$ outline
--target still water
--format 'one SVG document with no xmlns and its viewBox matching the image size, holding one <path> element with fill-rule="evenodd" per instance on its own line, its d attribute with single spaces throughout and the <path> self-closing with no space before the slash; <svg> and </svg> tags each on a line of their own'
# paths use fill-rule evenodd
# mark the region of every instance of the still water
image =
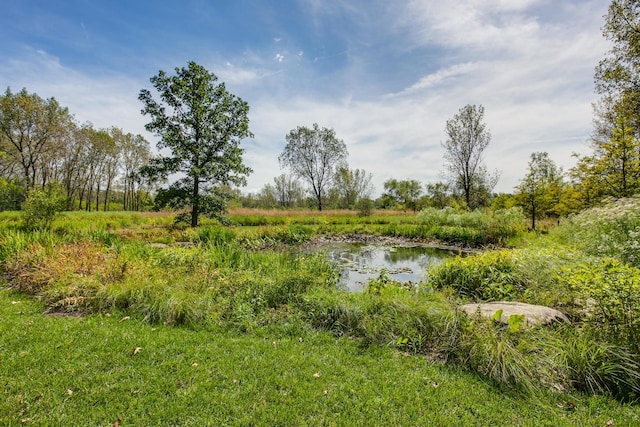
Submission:
<svg viewBox="0 0 640 427">
<path fill-rule="evenodd" d="M 426 276 L 426 270 L 432 265 L 441 263 L 443 259 L 451 257 L 451 251 L 426 247 L 414 247 L 348 244 L 325 248 L 329 259 L 336 263 L 341 272 L 341 285 L 350 292 L 357 292 L 363 290 L 369 279 L 378 277 L 383 269 L 386 269 L 388 275 L 391 279 L 403 282 L 410 282 L 417 283 L 424 280 Z"/>
</svg>

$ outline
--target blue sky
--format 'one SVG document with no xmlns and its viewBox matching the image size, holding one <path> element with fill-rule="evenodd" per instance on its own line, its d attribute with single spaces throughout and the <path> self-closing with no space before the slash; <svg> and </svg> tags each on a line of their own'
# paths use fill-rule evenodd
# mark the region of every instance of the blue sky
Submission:
<svg viewBox="0 0 640 427">
<path fill-rule="evenodd" d="M 169 72 L 193 60 L 215 73 L 230 91 L 250 103 L 250 127 L 255 137 L 245 142 L 245 160 L 254 170 L 244 191 L 256 191 L 283 172 L 276 161 L 285 144 L 285 136 L 292 128 L 314 124 L 334 128 L 349 150 L 349 165 L 373 173 L 376 195 L 382 191 L 382 183 L 389 178 L 416 179 L 423 183 L 442 181 L 445 122 L 467 104 L 482 104 L 486 110 L 485 121 L 493 139 L 485 154 L 485 165 L 502 173 L 496 190 L 510 193 L 525 173 L 529 157 L 533 151 L 546 151 L 565 170 L 574 164 L 572 152 L 589 153 L 588 139 L 592 128 L 592 103 L 598 99 L 593 86 L 593 70 L 610 46 L 600 33 L 609 0 L 459 0 L 448 2 L 429 0 L 262 0 L 104 1 L 94 0 L 42 1 L 18 0 L 4 2 L 0 19 L 0 86 L 17 91 L 24 87 L 44 98 L 53 97 L 69 108 L 79 122 L 91 121 L 96 127 L 118 126 L 128 132 L 144 134 L 153 145 L 158 138 L 145 132 L 138 93 L 160 69 Z"/>
</svg>

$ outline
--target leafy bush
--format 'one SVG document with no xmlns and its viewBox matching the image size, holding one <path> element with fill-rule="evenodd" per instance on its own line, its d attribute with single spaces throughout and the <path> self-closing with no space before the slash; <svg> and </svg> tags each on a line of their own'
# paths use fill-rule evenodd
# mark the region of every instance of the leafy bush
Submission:
<svg viewBox="0 0 640 427">
<path fill-rule="evenodd" d="M 564 269 L 561 274 L 561 281 L 566 283 L 579 299 L 583 308 L 581 313 L 584 322 L 597 329 L 599 333 L 608 337 L 614 343 L 627 346 L 637 353 L 640 352 L 640 269 L 623 264 L 615 259 L 606 258 L 596 262 Z"/>
<path fill-rule="evenodd" d="M 364 197 L 359 199 L 355 206 L 358 212 L 358 216 L 363 217 L 368 217 L 372 215 L 375 205 L 373 201 L 369 197 Z"/>
<path fill-rule="evenodd" d="M 45 189 L 34 189 L 30 190 L 22 207 L 23 212 L 24 228 L 32 230 L 50 230 L 53 222 L 57 214 L 65 209 L 66 199 L 63 189 L 58 183 L 46 185 Z"/>
</svg>

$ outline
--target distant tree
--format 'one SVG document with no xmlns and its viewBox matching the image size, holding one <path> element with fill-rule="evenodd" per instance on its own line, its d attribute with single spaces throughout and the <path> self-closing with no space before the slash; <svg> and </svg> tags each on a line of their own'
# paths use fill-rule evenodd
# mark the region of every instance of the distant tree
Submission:
<svg viewBox="0 0 640 427">
<path fill-rule="evenodd" d="M 536 230 L 536 219 L 542 218 L 554 214 L 559 214 L 557 212 L 561 197 L 563 173 L 549 157 L 548 153 L 544 152 L 536 152 L 531 154 L 527 173 L 518 187 L 517 200 L 531 219 L 531 229 Z"/>
<path fill-rule="evenodd" d="M 355 207 L 358 200 L 362 198 L 369 197 L 373 189 L 371 182 L 372 178 L 372 174 L 367 174 L 365 170 L 359 169 L 349 169 L 346 165 L 337 169 L 335 180 L 335 189 L 337 190 L 340 201 L 340 208 L 351 209 Z"/>
<path fill-rule="evenodd" d="M 176 75 L 170 76 L 161 71 L 149 80 L 160 95 L 161 102 L 155 101 L 148 89 L 140 90 L 139 99 L 145 104 L 141 114 L 151 116 L 151 121 L 144 127 L 162 138 L 157 145 L 159 150 L 170 150 L 170 156 L 155 158 L 145 170 L 149 176 L 165 178 L 172 174 L 185 175 L 170 184 L 168 201 L 173 208 L 190 207 L 190 226 L 197 227 L 200 213 L 220 217 L 226 206 L 226 195 L 216 188 L 223 184 L 246 185 L 246 177 L 252 170 L 241 161 L 244 150 L 240 147 L 241 139 L 253 136 L 249 130 L 248 104 L 226 90 L 224 83 L 217 84 L 217 76 L 194 62 L 189 62 L 187 67 L 175 69 Z"/>
<path fill-rule="evenodd" d="M 429 197 L 431 206 L 442 209 L 447 206 L 450 206 L 453 196 L 450 184 L 444 182 L 428 183 L 426 189 L 427 194 Z"/>
<path fill-rule="evenodd" d="M 484 151 L 490 143 L 491 136 L 484 122 L 484 106 L 468 105 L 459 110 L 455 116 L 446 123 L 447 140 L 442 144 L 445 150 L 444 160 L 454 186 L 461 191 L 467 206 L 472 209 L 485 204 L 493 188 L 497 182 L 497 173 L 492 175 L 488 173 L 482 162 L 482 156 Z"/>
<path fill-rule="evenodd" d="M 142 196 L 145 190 L 143 177 L 139 173 L 140 169 L 148 164 L 151 158 L 151 152 L 149 143 L 143 136 L 119 131 L 114 138 L 120 149 L 122 165 L 123 209 L 126 210 L 139 210 L 141 207 Z"/>
<path fill-rule="evenodd" d="M 279 205 L 284 208 L 290 208 L 294 206 L 299 205 L 304 197 L 304 190 L 299 181 L 290 175 L 282 174 L 274 178 L 274 184 L 273 191 Z"/>
<path fill-rule="evenodd" d="M 294 175 L 306 181 L 315 199 L 318 211 L 323 209 L 323 199 L 334 181 L 335 171 L 346 164 L 346 158 L 348 154 L 346 146 L 342 140 L 337 138 L 334 129 L 321 128 L 316 124 L 311 128 L 300 126 L 290 131 L 286 136 L 287 143 L 279 159 L 281 165 L 289 168 Z"/>
<path fill-rule="evenodd" d="M 384 184 L 384 191 L 383 198 L 387 197 L 393 200 L 398 204 L 402 206 L 404 210 L 409 209 L 416 210 L 416 202 L 422 193 L 422 185 L 416 180 L 403 180 L 389 179 Z"/>
<path fill-rule="evenodd" d="M 12 170 L 19 170 L 19 176 L 28 190 L 33 188 L 38 184 L 43 184 L 47 181 L 42 178 L 42 166 L 48 163 L 50 155 L 56 151 L 72 118 L 67 109 L 60 106 L 54 98 L 44 100 L 36 94 L 29 94 L 25 88 L 14 95 L 8 87 L 4 94 L 0 98 L 0 155 L 3 159 L 3 163 Z"/>
</svg>

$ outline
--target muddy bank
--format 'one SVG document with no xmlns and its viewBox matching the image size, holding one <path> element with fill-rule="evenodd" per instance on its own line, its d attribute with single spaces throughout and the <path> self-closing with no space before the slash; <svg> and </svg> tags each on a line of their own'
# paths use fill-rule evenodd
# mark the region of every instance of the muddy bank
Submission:
<svg viewBox="0 0 640 427">
<path fill-rule="evenodd" d="M 334 235 L 330 234 L 318 236 L 303 244 L 302 247 L 312 249 L 321 248 L 327 246 L 332 246 L 338 244 L 357 244 L 387 246 L 402 247 L 421 247 L 445 250 L 455 253 L 462 253 L 467 254 L 480 252 L 480 249 L 467 248 L 450 245 L 436 241 L 428 241 L 399 237 L 371 235 L 367 234 L 349 233 L 348 234 Z"/>
</svg>

